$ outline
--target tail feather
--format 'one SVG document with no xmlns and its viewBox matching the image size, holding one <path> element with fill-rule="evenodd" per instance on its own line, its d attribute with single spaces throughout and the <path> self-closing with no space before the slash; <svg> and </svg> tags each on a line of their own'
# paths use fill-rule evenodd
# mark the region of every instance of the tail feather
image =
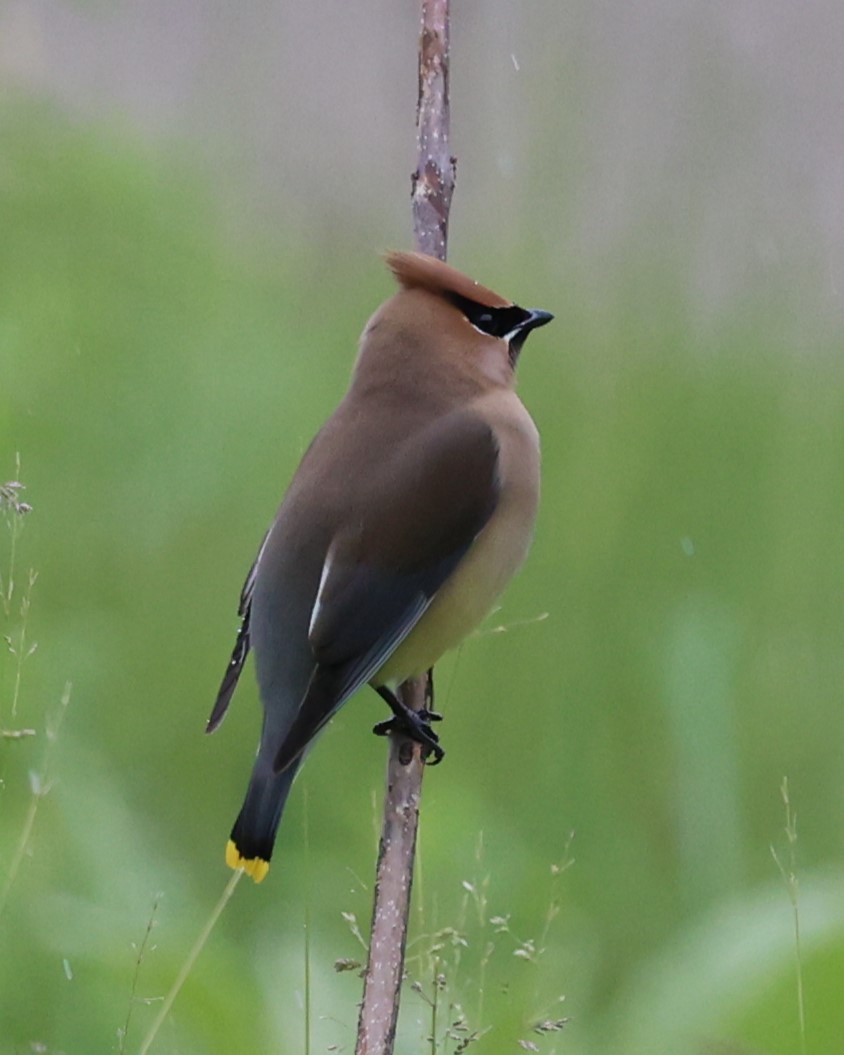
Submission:
<svg viewBox="0 0 844 1055">
<path fill-rule="evenodd" d="M 242 808 L 233 827 L 226 851 L 226 863 L 232 868 L 242 868 L 257 882 L 261 882 L 268 872 L 278 825 L 298 767 L 297 763 L 281 773 L 276 773 L 259 758 L 256 763 Z"/>
</svg>

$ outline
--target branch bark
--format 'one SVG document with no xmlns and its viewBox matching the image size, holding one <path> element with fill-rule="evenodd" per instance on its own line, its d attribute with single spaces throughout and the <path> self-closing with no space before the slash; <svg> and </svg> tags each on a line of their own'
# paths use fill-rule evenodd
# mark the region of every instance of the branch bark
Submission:
<svg viewBox="0 0 844 1055">
<path fill-rule="evenodd" d="M 449 48 L 449 0 L 422 0 L 422 24 L 419 48 L 419 90 L 417 106 L 417 167 L 412 177 L 412 208 L 415 241 L 418 249 L 442 260 L 446 259 L 449 215 L 455 180 L 456 162 L 450 153 Z"/>
<path fill-rule="evenodd" d="M 424 768 L 418 743 L 391 733 L 383 820 L 378 859 L 368 960 L 358 1026 L 356 1055 L 392 1055 L 399 1009 L 422 783 Z M 417 167 L 412 176 L 412 209 L 415 244 L 419 250 L 445 261 L 447 249 L 448 222 L 455 177 L 455 161 L 449 150 L 449 0 L 422 0 L 419 52 L 419 90 L 417 106 Z M 404 702 L 416 710 L 425 706 L 430 686 L 427 677 L 407 681 L 398 689 Z"/>
</svg>

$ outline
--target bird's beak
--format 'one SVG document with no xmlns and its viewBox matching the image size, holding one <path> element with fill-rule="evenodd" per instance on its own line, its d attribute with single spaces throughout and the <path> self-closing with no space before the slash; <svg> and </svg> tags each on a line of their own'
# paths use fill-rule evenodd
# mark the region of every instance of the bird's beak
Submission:
<svg viewBox="0 0 844 1055">
<path fill-rule="evenodd" d="M 526 309 L 528 313 L 528 317 L 521 327 L 526 334 L 536 328 L 543 326 L 554 319 L 554 315 L 546 311 L 539 309 Z"/>
<path fill-rule="evenodd" d="M 550 313 L 540 309 L 518 309 L 524 313 L 524 317 L 511 334 L 508 335 L 511 364 L 515 366 L 515 362 L 528 335 L 533 329 L 540 327 L 551 321 L 555 317 Z"/>
</svg>

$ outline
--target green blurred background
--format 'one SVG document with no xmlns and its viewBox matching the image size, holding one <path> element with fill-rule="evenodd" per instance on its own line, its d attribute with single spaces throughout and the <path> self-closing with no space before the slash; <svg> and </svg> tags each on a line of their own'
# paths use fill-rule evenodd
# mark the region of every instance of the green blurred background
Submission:
<svg viewBox="0 0 844 1055">
<path fill-rule="evenodd" d="M 677 0 L 645 5 L 470 2 L 455 5 L 452 140 L 460 161 L 450 259 L 502 293 L 557 314 L 522 356 L 520 389 L 544 436 L 544 499 L 532 558 L 483 629 L 437 671 L 448 760 L 427 775 L 408 978 L 397 1052 L 457 1052 L 462 1034 L 444 1035 L 463 1010 L 467 1030 L 488 1030 L 468 1051 L 589 1055 L 821 1055 L 844 1051 L 844 536 L 844 300 L 843 18 L 836 3 Z M 0 525 L 0 567 L 6 584 L 13 537 L 15 592 L 2 626 L 13 647 L 0 668 L 0 727 L 38 735 L 0 741 L 0 882 L 14 872 L 0 915 L 0 1054 L 134 1052 L 227 878 L 222 849 L 246 783 L 260 718 L 250 669 L 223 730 L 209 740 L 202 731 L 234 637 L 237 594 L 263 531 L 306 444 L 344 390 L 362 324 L 392 288 L 377 251 L 409 245 L 416 32 L 416 4 L 316 2 L 304 5 L 18 1 L 0 8 L 0 482 L 21 476 L 33 513 Z M 305 1052 L 304 944 L 309 941 L 311 1051 L 352 1051 L 360 980 L 333 963 L 363 955 L 353 927 L 366 931 L 385 750 L 368 731 L 384 710 L 373 693 L 361 693 L 332 724 L 295 787 L 268 881 L 239 887 L 155 1044 L 159 1053 Z M 799 1027 L 793 897 L 770 851 L 788 872 L 797 864 L 805 1033 Z M 796 845 L 787 840 L 783 777 L 798 815 Z M 67 681 L 73 688 L 59 735 L 48 739 Z M 21 614 L 29 568 L 38 572 L 25 625 Z"/>
</svg>

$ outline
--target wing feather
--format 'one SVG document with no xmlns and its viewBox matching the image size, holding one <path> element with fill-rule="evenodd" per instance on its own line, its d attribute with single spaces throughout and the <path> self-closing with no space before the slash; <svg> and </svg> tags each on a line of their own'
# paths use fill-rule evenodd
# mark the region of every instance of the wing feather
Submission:
<svg viewBox="0 0 844 1055">
<path fill-rule="evenodd" d="M 267 532 L 247 576 L 240 595 L 238 614 L 241 620 L 230 660 L 223 677 L 213 708 L 206 725 L 206 733 L 213 733 L 220 725 L 227 711 L 250 649 L 250 627 L 251 607 L 258 564 L 269 536 Z"/>
</svg>

